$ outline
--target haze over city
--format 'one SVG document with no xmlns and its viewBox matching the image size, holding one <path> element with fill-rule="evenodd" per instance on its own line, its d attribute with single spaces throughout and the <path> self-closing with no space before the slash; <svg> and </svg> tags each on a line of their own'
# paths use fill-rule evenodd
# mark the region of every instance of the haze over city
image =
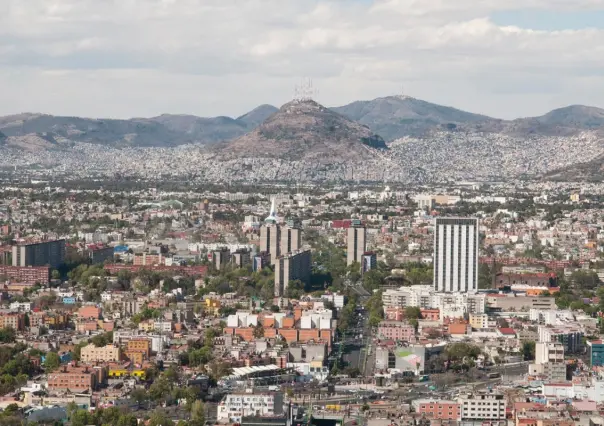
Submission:
<svg viewBox="0 0 604 426">
<path fill-rule="evenodd" d="M 0 19 L 0 88 L 6 101 L 0 105 L 0 115 L 29 112 L 92 117 L 147 117 L 165 113 L 185 113 L 203 116 L 237 116 L 264 102 L 279 106 L 291 99 L 294 85 L 303 77 L 311 77 L 319 91 L 316 97 L 323 105 L 336 106 L 358 100 L 403 93 L 425 100 L 500 118 L 512 118 L 541 115 L 552 109 L 573 104 L 604 106 L 603 4 L 595 0 L 519 1 L 361 0 L 261 0 L 252 1 L 184 0 L 140 0 L 118 1 L 72 0 L 2 0 Z"/>
</svg>

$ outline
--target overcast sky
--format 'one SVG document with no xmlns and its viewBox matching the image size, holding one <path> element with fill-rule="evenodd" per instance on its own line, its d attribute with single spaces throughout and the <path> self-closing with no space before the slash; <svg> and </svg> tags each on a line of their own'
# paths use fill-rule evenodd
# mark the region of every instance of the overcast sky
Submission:
<svg viewBox="0 0 604 426">
<path fill-rule="evenodd" d="M 28 112 L 99 117 L 151 116 L 166 113 L 237 116 L 264 102 L 278 106 L 292 99 L 294 85 L 304 77 L 312 77 L 319 102 L 331 106 L 400 93 L 441 104 L 503 118 L 542 114 L 554 108 L 576 103 L 604 107 L 604 0 L 0 0 L 0 115 Z"/>
</svg>

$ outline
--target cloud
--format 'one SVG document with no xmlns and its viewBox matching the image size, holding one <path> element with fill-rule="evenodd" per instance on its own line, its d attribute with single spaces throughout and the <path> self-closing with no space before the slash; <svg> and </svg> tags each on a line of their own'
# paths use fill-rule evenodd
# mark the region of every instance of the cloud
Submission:
<svg viewBox="0 0 604 426">
<path fill-rule="evenodd" d="M 358 97 L 372 98 L 397 92 L 403 84 L 413 96 L 502 117 L 541 113 L 565 103 L 604 103 L 604 83 L 592 78 L 604 68 L 604 30 L 588 29 L 549 31 L 494 24 L 489 15 L 500 11 L 543 10 L 604 10 L 603 0 L 249 0 L 0 0 L 8 12 L 0 15 L 0 89 L 14 100 L 0 105 L 0 113 L 14 113 L 23 110 L 84 115 L 127 116 L 171 112 L 187 112 L 205 115 L 240 114 L 257 104 L 267 102 L 279 104 L 289 100 L 294 83 L 304 76 L 312 77 L 322 93 L 319 100 L 330 105 L 344 104 Z M 162 101 L 149 101 L 151 95 Z M 596 86 L 583 84 L 587 79 Z M 60 99 L 55 95 L 60 86 Z"/>
</svg>

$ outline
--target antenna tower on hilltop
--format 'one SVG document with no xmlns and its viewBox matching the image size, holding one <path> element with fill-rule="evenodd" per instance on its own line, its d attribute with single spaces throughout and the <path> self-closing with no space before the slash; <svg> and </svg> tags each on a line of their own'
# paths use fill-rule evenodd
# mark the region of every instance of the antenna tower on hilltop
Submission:
<svg viewBox="0 0 604 426">
<path fill-rule="evenodd" d="M 294 89 L 294 101 L 300 101 L 298 102 L 307 101 L 312 101 L 317 92 L 313 87 L 312 79 L 308 78 L 302 80 L 301 85 L 296 85 Z"/>
<path fill-rule="evenodd" d="M 410 98 L 410 96 L 406 94 L 405 95 L 404 85 L 401 86 L 401 91 L 399 96 L 401 99 L 405 99 Z"/>
</svg>

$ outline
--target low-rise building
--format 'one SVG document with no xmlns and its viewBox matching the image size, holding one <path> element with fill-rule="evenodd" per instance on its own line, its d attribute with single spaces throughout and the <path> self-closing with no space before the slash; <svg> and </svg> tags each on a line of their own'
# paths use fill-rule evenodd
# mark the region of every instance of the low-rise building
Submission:
<svg viewBox="0 0 604 426">
<path fill-rule="evenodd" d="M 405 321 L 381 321 L 378 326 L 378 336 L 381 338 L 410 342 L 415 340 L 415 329 L 412 325 Z"/>
<path fill-rule="evenodd" d="M 81 361 L 86 363 L 103 362 L 116 362 L 120 361 L 121 357 L 121 352 L 119 347 L 115 345 L 111 344 L 105 345 L 107 346 L 98 347 L 91 343 L 81 349 L 80 357 Z"/>
<path fill-rule="evenodd" d="M 454 401 L 440 400 L 441 401 L 429 400 L 430 401 L 422 400 L 414 401 L 414 405 L 418 414 L 425 416 L 431 419 L 448 420 L 457 420 L 460 415 L 460 404 Z"/>
<path fill-rule="evenodd" d="M 279 392 L 272 392 L 268 393 L 235 393 L 226 395 L 222 402 L 218 405 L 217 420 L 232 423 L 241 423 L 243 416 L 255 415 L 262 416 L 274 416 L 283 414 L 284 410 L 284 402 L 283 393 Z"/>
<path fill-rule="evenodd" d="M 464 421 L 497 421 L 506 419 L 506 400 L 503 394 L 491 392 L 478 393 L 463 395 L 459 397 L 460 407 L 459 420 Z"/>
</svg>

